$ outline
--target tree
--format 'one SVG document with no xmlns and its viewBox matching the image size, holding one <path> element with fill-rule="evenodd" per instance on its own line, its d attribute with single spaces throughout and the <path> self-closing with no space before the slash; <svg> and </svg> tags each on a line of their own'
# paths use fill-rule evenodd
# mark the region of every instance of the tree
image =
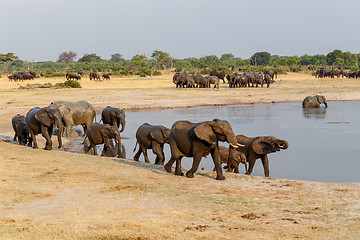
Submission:
<svg viewBox="0 0 360 240">
<path fill-rule="evenodd" d="M 9 64 L 19 59 L 18 57 L 13 54 L 15 53 L 9 53 L 5 54 L 0 54 L 0 63 L 3 63 L 4 65 L 4 69 L 8 67 Z"/>
<path fill-rule="evenodd" d="M 151 75 L 151 77 L 156 68 L 158 68 L 163 64 L 167 64 L 171 63 L 172 58 L 171 58 L 169 54 L 159 50 L 154 50 L 154 51 L 151 56 L 154 60 L 155 61 L 155 65 L 150 68 Z"/>
<path fill-rule="evenodd" d="M 342 51 L 340 50 L 334 50 L 333 52 L 329 52 L 326 57 L 326 60 L 329 65 L 333 65 L 335 61 L 337 58 L 344 59 L 344 55 Z"/>
<path fill-rule="evenodd" d="M 142 54 L 143 55 L 138 54 L 132 57 L 134 58 L 131 59 L 131 63 L 139 67 L 144 67 L 148 65 L 148 60 L 146 56 Z"/>
<path fill-rule="evenodd" d="M 258 52 L 253 55 L 252 55 L 250 59 L 251 61 L 251 65 L 269 65 L 271 54 L 267 52 Z"/>
<path fill-rule="evenodd" d="M 100 56 L 97 56 L 97 55 L 93 53 L 94 54 L 86 54 L 81 58 L 77 61 L 82 62 L 90 63 L 93 62 L 100 62 L 102 60 Z"/>
<path fill-rule="evenodd" d="M 77 54 L 73 51 L 67 51 L 69 52 L 64 52 L 59 55 L 57 62 L 68 63 L 73 62 L 77 56 Z"/>
<path fill-rule="evenodd" d="M 232 60 L 234 59 L 234 55 L 232 53 L 228 53 L 226 54 L 222 54 L 220 58 L 221 61 L 225 61 Z"/>
<path fill-rule="evenodd" d="M 123 62 L 125 60 L 122 56 L 122 54 L 118 53 L 111 55 L 110 61 L 113 62 Z"/>
</svg>

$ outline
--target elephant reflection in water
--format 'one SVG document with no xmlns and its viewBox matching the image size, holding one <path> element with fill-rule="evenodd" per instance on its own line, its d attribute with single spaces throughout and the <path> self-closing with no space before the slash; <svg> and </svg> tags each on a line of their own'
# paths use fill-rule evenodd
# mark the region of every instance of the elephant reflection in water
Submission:
<svg viewBox="0 0 360 240">
<path fill-rule="evenodd" d="M 326 116 L 326 108 L 303 108 L 303 116 L 308 119 L 324 119 Z"/>
</svg>

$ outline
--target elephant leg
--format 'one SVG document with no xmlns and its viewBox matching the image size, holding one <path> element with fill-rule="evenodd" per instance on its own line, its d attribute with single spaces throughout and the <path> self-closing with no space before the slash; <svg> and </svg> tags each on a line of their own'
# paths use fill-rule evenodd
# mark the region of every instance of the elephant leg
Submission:
<svg viewBox="0 0 360 240">
<path fill-rule="evenodd" d="M 28 146 L 31 147 L 36 148 L 37 148 L 36 140 L 35 135 L 31 129 L 28 129 L 30 135 L 28 143 Z M 33 146 L 33 141 L 34 143 L 34 147 Z"/>
<path fill-rule="evenodd" d="M 15 134 L 13 140 L 14 141 L 18 140 L 17 139 L 17 134 L 15 130 Z"/>
<path fill-rule="evenodd" d="M 256 159 L 256 157 L 250 157 L 250 155 L 248 159 L 249 165 L 249 166 L 248 170 L 246 174 L 249 175 L 252 173 L 253 169 Z"/>
<path fill-rule="evenodd" d="M 145 146 L 139 144 L 139 146 L 144 156 L 144 159 L 146 163 L 151 163 L 149 160 L 147 153 L 147 148 L 146 150 Z"/>
<path fill-rule="evenodd" d="M 106 151 L 105 147 L 109 148 L 113 155 L 113 157 L 116 157 L 114 158 L 118 157 L 118 155 L 114 149 L 111 144 L 110 139 L 106 138 L 104 140 L 104 147 L 105 151 Z"/>
<path fill-rule="evenodd" d="M 162 149 L 161 144 L 157 143 L 156 141 L 152 141 L 152 149 L 153 153 L 157 156 L 155 162 L 155 164 L 159 164 L 163 165 L 164 163 L 163 153 Z"/>
<path fill-rule="evenodd" d="M 139 161 L 139 156 L 140 156 L 142 152 L 141 147 L 140 146 L 139 149 L 137 153 L 135 155 L 133 159 L 133 160 L 138 161 Z"/>
<path fill-rule="evenodd" d="M 266 154 L 265 155 L 261 157 L 262 162 L 264 170 L 265 177 L 269 177 L 269 167 L 268 158 Z"/>
<path fill-rule="evenodd" d="M 197 170 L 200 162 L 203 155 L 203 152 L 201 151 L 194 151 L 193 156 L 193 162 L 192 167 L 186 174 L 187 177 L 189 178 L 193 178 L 194 176 L 194 174 Z M 216 169 L 216 166 L 215 167 Z"/>
<path fill-rule="evenodd" d="M 90 143 L 91 148 L 93 148 L 93 155 L 98 155 L 96 145 L 94 143 Z"/>
<path fill-rule="evenodd" d="M 181 169 L 181 164 L 182 156 L 177 159 L 176 160 L 175 175 L 183 176 L 184 174 Z"/>
<path fill-rule="evenodd" d="M 106 151 L 108 147 L 107 146 L 105 143 L 104 145 L 101 156 L 105 156 L 106 155 Z"/>
<path fill-rule="evenodd" d="M 172 166 L 173 164 L 176 160 L 177 159 L 171 158 L 164 167 L 167 172 L 171 172 L 172 170 Z"/>
<path fill-rule="evenodd" d="M 47 150 L 52 150 L 52 145 L 51 136 L 49 134 L 49 128 L 43 125 L 41 127 L 41 131 L 42 135 L 46 140 L 46 144 L 44 149 Z"/>
<path fill-rule="evenodd" d="M 240 163 L 235 162 L 234 164 L 233 162 L 234 169 L 234 173 L 239 173 L 239 165 Z"/>
<path fill-rule="evenodd" d="M 218 145 L 211 153 L 217 174 L 216 180 L 225 180 L 225 175 L 224 177 L 223 172 L 221 166 L 220 155 L 218 147 Z"/>
</svg>

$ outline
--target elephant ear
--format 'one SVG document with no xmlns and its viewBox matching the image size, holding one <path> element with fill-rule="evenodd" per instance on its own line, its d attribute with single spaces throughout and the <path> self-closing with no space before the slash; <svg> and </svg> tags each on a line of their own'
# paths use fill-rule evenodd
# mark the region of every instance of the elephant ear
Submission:
<svg viewBox="0 0 360 240">
<path fill-rule="evenodd" d="M 70 108 L 65 105 L 61 105 L 58 109 L 59 109 L 62 116 L 65 116 L 69 114 L 70 112 Z"/>
<path fill-rule="evenodd" d="M 207 142 L 210 144 L 215 144 L 217 141 L 216 135 L 215 134 L 210 123 L 208 122 L 204 122 L 195 127 L 194 130 L 195 134 L 198 138 Z"/>
<path fill-rule="evenodd" d="M 110 124 L 107 128 L 107 126 L 102 127 L 100 131 L 101 135 L 106 137 L 110 138 L 112 134 L 110 128 Z"/>
<path fill-rule="evenodd" d="M 45 126 L 50 127 L 52 123 L 47 111 L 45 108 L 43 108 L 39 110 L 35 115 L 35 119 L 45 125 Z"/>
<path fill-rule="evenodd" d="M 161 129 L 156 129 L 152 131 L 151 130 L 150 135 L 152 138 L 153 139 L 157 142 L 160 143 L 165 143 L 166 139 L 166 137 Z"/>
<path fill-rule="evenodd" d="M 252 147 L 255 153 L 259 155 L 262 155 L 274 152 L 272 151 L 270 146 L 268 142 L 262 138 L 258 138 L 254 140 L 252 144 Z"/>
</svg>

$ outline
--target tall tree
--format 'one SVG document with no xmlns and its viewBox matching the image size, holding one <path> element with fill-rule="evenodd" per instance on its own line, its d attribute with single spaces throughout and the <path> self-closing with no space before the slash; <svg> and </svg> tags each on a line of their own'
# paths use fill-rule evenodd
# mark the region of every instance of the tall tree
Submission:
<svg viewBox="0 0 360 240">
<path fill-rule="evenodd" d="M 97 55 L 93 53 L 94 54 L 84 54 L 84 56 L 77 61 L 81 62 L 85 62 L 89 64 L 90 66 L 91 64 L 91 62 L 100 62 L 102 60 L 100 56 L 97 56 Z"/>
<path fill-rule="evenodd" d="M 251 65 L 269 65 L 270 61 L 271 54 L 267 52 L 256 52 L 255 54 L 251 56 Z"/>
<path fill-rule="evenodd" d="M 77 53 L 73 51 L 67 51 L 69 52 L 64 52 L 59 55 L 57 62 L 69 63 L 74 61 L 77 56 Z"/>
<path fill-rule="evenodd" d="M 13 54 L 15 53 L 9 53 L 5 54 L 0 54 L 0 63 L 3 63 L 4 65 L 4 69 L 8 67 L 9 64 L 19 59 L 18 57 Z"/>
<path fill-rule="evenodd" d="M 110 60 L 112 62 L 123 62 L 125 60 L 122 56 L 122 54 L 118 53 L 114 54 L 112 54 Z"/>
</svg>

